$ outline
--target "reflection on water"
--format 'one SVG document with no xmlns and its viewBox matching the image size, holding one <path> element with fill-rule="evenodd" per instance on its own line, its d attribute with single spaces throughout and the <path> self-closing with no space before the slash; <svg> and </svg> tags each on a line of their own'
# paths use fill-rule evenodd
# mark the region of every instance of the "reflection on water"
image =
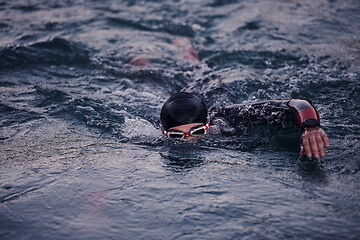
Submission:
<svg viewBox="0 0 360 240">
<path fill-rule="evenodd" d="M 323 164 L 322 160 L 307 159 L 307 158 L 302 157 L 298 159 L 299 163 L 298 164 L 299 174 L 306 180 L 312 182 L 319 183 L 328 183 L 327 179 L 327 175 L 325 170 Z"/>
<path fill-rule="evenodd" d="M 168 149 L 160 153 L 165 165 L 169 170 L 177 172 L 188 171 L 194 168 L 201 166 L 205 162 L 205 158 L 206 157 L 202 156 L 203 149 L 199 146 L 192 143 L 187 143 L 178 143 L 174 145 L 170 145 Z"/>
</svg>

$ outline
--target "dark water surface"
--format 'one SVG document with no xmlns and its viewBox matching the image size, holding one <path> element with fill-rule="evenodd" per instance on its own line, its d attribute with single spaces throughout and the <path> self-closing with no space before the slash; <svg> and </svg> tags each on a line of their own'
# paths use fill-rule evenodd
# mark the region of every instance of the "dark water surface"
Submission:
<svg viewBox="0 0 360 240">
<path fill-rule="evenodd" d="M 75 1 L 16 0 L 0 2 L 0 239 L 312 239 L 360 239 L 360 126 L 359 122 L 360 108 L 360 2 L 356 0 L 312 0 L 223 1 L 219 0 L 139 1 L 114 1 L 79 0 Z M 249 135 L 233 137 L 209 137 L 195 145 L 165 141 L 160 134 L 158 118 L 161 106 L 168 97 L 179 90 L 193 91 L 201 95 L 210 105 L 217 106 L 270 99 L 311 98 L 318 109 L 332 145 L 324 159 L 312 160 L 298 158 L 298 150 L 292 134 L 266 130 Z M 201 62 L 190 59 L 185 50 L 174 43 L 174 39 L 189 39 L 198 52 Z M 128 61 L 140 56 L 152 61 L 152 65 L 136 66 Z"/>
</svg>

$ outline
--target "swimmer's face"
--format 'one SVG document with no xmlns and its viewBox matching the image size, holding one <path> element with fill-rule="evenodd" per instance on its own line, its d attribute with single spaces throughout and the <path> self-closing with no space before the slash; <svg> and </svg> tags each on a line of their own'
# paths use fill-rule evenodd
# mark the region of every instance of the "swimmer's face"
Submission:
<svg viewBox="0 0 360 240">
<path fill-rule="evenodd" d="M 185 141 L 192 141 L 197 142 L 201 137 L 205 135 L 206 134 L 199 135 L 193 136 L 195 135 L 189 135 L 189 133 L 195 129 L 200 128 L 201 131 L 201 127 L 205 125 L 202 123 L 190 123 L 192 124 L 187 124 L 174 127 L 171 128 L 167 131 L 170 132 L 179 132 L 185 134 L 183 138 Z"/>
</svg>

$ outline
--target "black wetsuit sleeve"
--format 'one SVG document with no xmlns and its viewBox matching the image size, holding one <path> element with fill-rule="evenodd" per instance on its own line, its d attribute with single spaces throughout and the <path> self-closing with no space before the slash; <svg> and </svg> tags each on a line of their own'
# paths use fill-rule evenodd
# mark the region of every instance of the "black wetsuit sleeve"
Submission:
<svg viewBox="0 0 360 240">
<path fill-rule="evenodd" d="M 245 104 L 236 104 L 220 108 L 215 111 L 212 116 L 214 119 L 219 118 L 224 120 L 231 126 L 239 130 L 247 129 L 254 126 L 267 125 L 286 127 L 295 126 L 303 130 L 303 123 L 310 118 L 315 118 L 319 122 L 319 118 L 316 110 L 309 100 L 301 99 L 292 99 L 290 100 L 266 101 L 262 102 Z"/>
</svg>

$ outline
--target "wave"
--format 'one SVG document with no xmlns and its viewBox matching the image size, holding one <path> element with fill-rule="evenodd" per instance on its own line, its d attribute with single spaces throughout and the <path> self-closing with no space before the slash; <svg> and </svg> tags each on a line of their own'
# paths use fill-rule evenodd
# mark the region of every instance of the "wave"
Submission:
<svg viewBox="0 0 360 240">
<path fill-rule="evenodd" d="M 256 51 L 237 50 L 233 51 L 223 51 L 219 52 L 213 51 L 204 51 L 200 53 L 200 57 L 212 68 L 220 65 L 223 69 L 227 65 L 240 64 L 250 66 L 256 69 L 268 69 L 266 68 L 276 69 L 291 65 L 299 66 L 303 66 L 308 65 L 309 59 L 305 57 L 293 55 L 284 51 L 279 51 L 275 52 L 269 51 Z"/>
<path fill-rule="evenodd" d="M 53 105 L 58 105 L 63 103 L 71 98 L 68 94 L 59 90 L 46 88 L 45 88 L 37 86 L 35 88 L 35 93 L 37 97 L 35 101 L 35 106 L 38 107 L 47 107 Z"/>
<path fill-rule="evenodd" d="M 194 29 L 190 26 L 186 24 L 180 23 L 179 24 L 161 20 L 130 20 L 114 17 L 107 17 L 107 20 L 110 25 L 113 25 L 118 26 L 122 28 L 125 27 L 132 28 L 137 30 L 154 32 L 164 32 L 169 33 L 176 36 L 193 37 L 197 34 L 196 33 Z"/>
<path fill-rule="evenodd" d="M 0 103 L 0 107 L 1 117 L 0 116 L 1 122 L 0 127 L 8 126 L 13 124 L 22 123 L 36 119 L 42 118 L 42 115 L 38 113 L 21 109 L 19 109 Z"/>
<path fill-rule="evenodd" d="M 84 47 L 77 43 L 72 42 L 58 37 L 56 37 L 49 40 L 45 41 L 36 42 L 28 45 L 18 46 L 12 46 L 4 47 L 0 49 L 0 70 L 6 70 L 13 69 L 21 67 L 29 67 L 42 64 L 45 65 L 86 65 L 90 63 L 89 53 Z"/>
<path fill-rule="evenodd" d="M 117 136 L 121 136 L 121 131 L 124 120 L 125 111 L 119 111 L 115 109 L 108 106 L 100 100 L 96 100 L 85 97 L 81 98 L 73 99 L 69 101 L 55 109 L 49 112 L 50 116 L 59 117 L 65 119 L 70 118 L 68 117 L 74 118 L 86 124 L 87 126 L 96 128 L 100 130 Z"/>
</svg>

